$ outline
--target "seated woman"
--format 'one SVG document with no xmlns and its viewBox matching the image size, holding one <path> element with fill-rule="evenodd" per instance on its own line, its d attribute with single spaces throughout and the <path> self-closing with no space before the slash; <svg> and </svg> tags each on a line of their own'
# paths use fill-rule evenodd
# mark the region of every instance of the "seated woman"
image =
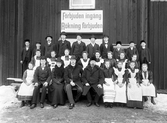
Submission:
<svg viewBox="0 0 167 123">
<path fill-rule="evenodd" d="M 104 79 L 103 90 L 104 93 L 103 98 L 103 102 L 105 103 L 105 107 L 109 107 L 111 108 L 113 107 L 112 103 L 114 102 L 115 98 L 115 84 L 113 78 L 114 80 L 113 76 L 114 74 L 114 70 L 111 66 L 111 64 L 109 60 L 105 60 L 104 65 L 103 71 L 104 75 Z"/>
<path fill-rule="evenodd" d="M 120 61 L 118 61 L 117 66 L 117 68 L 114 68 L 114 74 L 116 82 L 115 87 L 116 94 L 115 99 L 115 101 L 117 104 L 117 106 L 120 102 L 122 107 L 123 106 L 124 106 L 125 103 L 127 103 L 126 92 L 126 79 L 125 68 L 123 68 L 123 63 Z"/>
<path fill-rule="evenodd" d="M 100 53 L 101 52 L 97 51 L 95 52 L 96 64 L 97 66 L 101 67 L 104 62 L 104 59 L 101 58 Z"/>
<path fill-rule="evenodd" d="M 31 101 L 33 93 L 34 88 L 33 81 L 34 72 L 33 65 L 32 63 L 29 63 L 28 68 L 24 73 L 23 76 L 23 82 L 20 87 L 18 92 L 17 99 L 22 101 L 21 104 L 20 108 L 21 107 L 22 107 L 24 106 L 26 101 Z"/>
<path fill-rule="evenodd" d="M 62 56 L 61 57 L 62 61 L 63 59 L 64 64 L 64 68 L 65 68 L 70 64 L 70 60 L 71 56 L 69 55 L 70 51 L 69 49 L 65 49 L 64 54 L 66 55 Z"/>
<path fill-rule="evenodd" d="M 88 66 L 90 58 L 88 58 L 88 55 L 87 51 L 84 51 L 82 54 L 82 58 L 79 59 L 81 60 L 77 63 L 81 64 L 83 70 Z"/>
<path fill-rule="evenodd" d="M 156 97 L 156 92 L 155 88 L 153 84 L 153 75 L 152 71 L 150 71 L 148 70 L 148 66 L 147 62 L 143 62 L 145 63 L 142 63 L 142 69 L 139 74 L 140 83 L 142 88 L 143 97 L 146 98 L 149 96 L 150 98 L 151 96 L 151 103 L 155 105 L 156 104 L 154 100 L 154 97 Z"/>
<path fill-rule="evenodd" d="M 52 77 L 51 92 L 51 99 L 52 97 L 51 102 L 52 100 L 51 105 L 54 107 L 52 108 L 56 108 L 59 105 L 64 105 L 65 103 L 65 99 L 64 84 L 64 69 L 63 62 L 59 57 L 56 61 L 56 64 L 54 69 L 53 67 L 52 73 Z"/>
<path fill-rule="evenodd" d="M 116 67 L 116 61 L 113 57 L 113 53 L 110 51 L 108 51 L 107 54 L 107 60 L 109 60 L 111 65 L 111 67 Z"/>
<path fill-rule="evenodd" d="M 129 66 L 131 67 L 127 70 L 127 80 L 128 84 L 127 89 L 127 99 L 128 97 L 127 107 L 142 108 L 143 108 L 142 97 L 142 89 L 140 85 L 139 84 L 139 80 L 138 82 L 139 76 L 139 69 L 136 69 L 135 66 L 135 62 L 130 62 Z"/>
</svg>

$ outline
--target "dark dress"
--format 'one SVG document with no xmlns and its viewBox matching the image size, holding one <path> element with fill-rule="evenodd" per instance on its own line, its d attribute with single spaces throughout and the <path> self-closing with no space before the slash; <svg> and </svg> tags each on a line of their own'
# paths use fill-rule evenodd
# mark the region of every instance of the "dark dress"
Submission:
<svg viewBox="0 0 167 123">
<path fill-rule="evenodd" d="M 56 104 L 64 105 L 65 103 L 65 99 L 64 84 L 64 77 L 63 79 L 64 75 L 64 68 L 62 65 L 60 68 L 56 65 L 52 72 L 52 84 L 50 85 L 51 97 L 51 105 L 56 105 L 54 104 L 58 105 Z"/>
</svg>

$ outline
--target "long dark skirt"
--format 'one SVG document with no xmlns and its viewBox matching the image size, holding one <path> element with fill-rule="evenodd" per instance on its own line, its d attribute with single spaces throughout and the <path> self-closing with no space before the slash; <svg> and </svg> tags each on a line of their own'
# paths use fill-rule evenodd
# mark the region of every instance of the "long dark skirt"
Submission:
<svg viewBox="0 0 167 123">
<path fill-rule="evenodd" d="M 54 104 L 58 105 L 56 104 L 64 105 L 65 103 L 65 95 L 64 88 L 64 84 L 60 84 L 54 83 L 52 84 L 51 99 L 51 105 L 56 105 Z"/>
</svg>

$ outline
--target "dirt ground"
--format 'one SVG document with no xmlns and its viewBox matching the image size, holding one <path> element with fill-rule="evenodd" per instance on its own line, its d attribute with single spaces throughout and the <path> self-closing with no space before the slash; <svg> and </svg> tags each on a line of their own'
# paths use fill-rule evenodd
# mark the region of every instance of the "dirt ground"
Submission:
<svg viewBox="0 0 167 123">
<path fill-rule="evenodd" d="M 135 109 L 123 107 L 106 108 L 101 104 L 100 108 L 93 105 L 90 107 L 86 107 L 86 102 L 80 102 L 75 105 L 74 109 L 70 110 L 68 108 L 68 103 L 64 106 L 60 106 L 54 110 L 50 105 L 46 105 L 42 110 L 39 106 L 34 109 L 31 109 L 28 107 L 19 108 L 19 104 L 18 103 L 13 105 L 13 106 L 6 108 L 0 111 L 0 123 L 167 123 L 167 112 L 154 112 L 146 108 L 142 109 Z"/>
</svg>

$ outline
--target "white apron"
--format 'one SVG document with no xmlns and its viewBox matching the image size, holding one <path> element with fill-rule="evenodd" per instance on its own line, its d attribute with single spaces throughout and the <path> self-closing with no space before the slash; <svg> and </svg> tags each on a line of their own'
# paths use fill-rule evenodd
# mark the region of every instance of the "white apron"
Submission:
<svg viewBox="0 0 167 123">
<path fill-rule="evenodd" d="M 69 60 L 66 60 L 64 55 L 63 57 L 62 55 L 61 59 L 63 60 L 64 64 L 64 68 L 65 68 L 70 64 L 70 60 L 71 56 L 69 56 Z"/>
<path fill-rule="evenodd" d="M 147 85 L 149 82 L 148 75 L 148 71 L 145 78 L 143 71 L 142 74 L 142 75 L 144 79 L 141 81 L 143 81 L 142 85 L 141 83 L 142 91 L 143 96 L 148 96 L 155 97 L 155 88 L 153 84 L 152 83 L 148 86 L 144 86 Z"/>
<path fill-rule="evenodd" d="M 101 64 L 104 63 L 104 60 L 102 59 L 101 58 L 99 62 L 96 62 L 97 67 L 98 66 L 101 67 Z"/>
<path fill-rule="evenodd" d="M 115 90 L 115 86 L 111 78 L 105 78 L 105 82 L 109 84 L 109 86 L 108 86 L 105 84 L 103 84 L 103 89 L 104 93 L 103 100 L 105 102 L 114 102 L 115 98 L 115 94 L 116 94 Z"/>
<path fill-rule="evenodd" d="M 140 85 L 138 88 L 137 84 L 137 81 L 135 77 L 137 72 L 140 70 L 136 69 L 135 68 L 135 72 L 133 74 L 130 69 L 128 69 L 131 75 L 131 78 L 129 78 L 129 81 L 131 85 L 131 88 L 129 88 L 129 85 L 127 90 L 128 100 L 137 101 L 142 101 L 142 89 Z"/>
<path fill-rule="evenodd" d="M 35 63 L 33 70 L 34 69 L 35 71 L 37 67 L 40 66 L 40 59 L 36 59 L 36 57 L 34 55 Z"/>
<path fill-rule="evenodd" d="M 19 96 L 32 96 L 33 94 L 34 86 L 32 80 L 33 82 L 34 70 L 27 70 L 27 75 L 26 79 L 27 83 L 31 84 L 28 86 L 23 82 L 20 87 L 18 93 Z"/>
<path fill-rule="evenodd" d="M 125 84 L 124 82 L 123 87 L 119 87 L 117 83 L 115 86 L 116 95 L 115 98 L 115 102 L 124 103 L 128 102 L 127 101 L 126 96 L 126 82 Z M 125 69 L 121 68 L 123 69 L 120 71 L 119 70 L 114 68 L 115 74 L 119 77 L 117 79 L 118 83 L 122 83 L 123 79 L 123 75 L 125 74 Z"/>
<path fill-rule="evenodd" d="M 88 66 L 89 62 L 90 59 L 88 58 L 86 62 L 82 59 L 84 58 L 81 58 L 81 62 L 83 66 L 82 70 L 83 68 L 83 70 Z"/>
</svg>

